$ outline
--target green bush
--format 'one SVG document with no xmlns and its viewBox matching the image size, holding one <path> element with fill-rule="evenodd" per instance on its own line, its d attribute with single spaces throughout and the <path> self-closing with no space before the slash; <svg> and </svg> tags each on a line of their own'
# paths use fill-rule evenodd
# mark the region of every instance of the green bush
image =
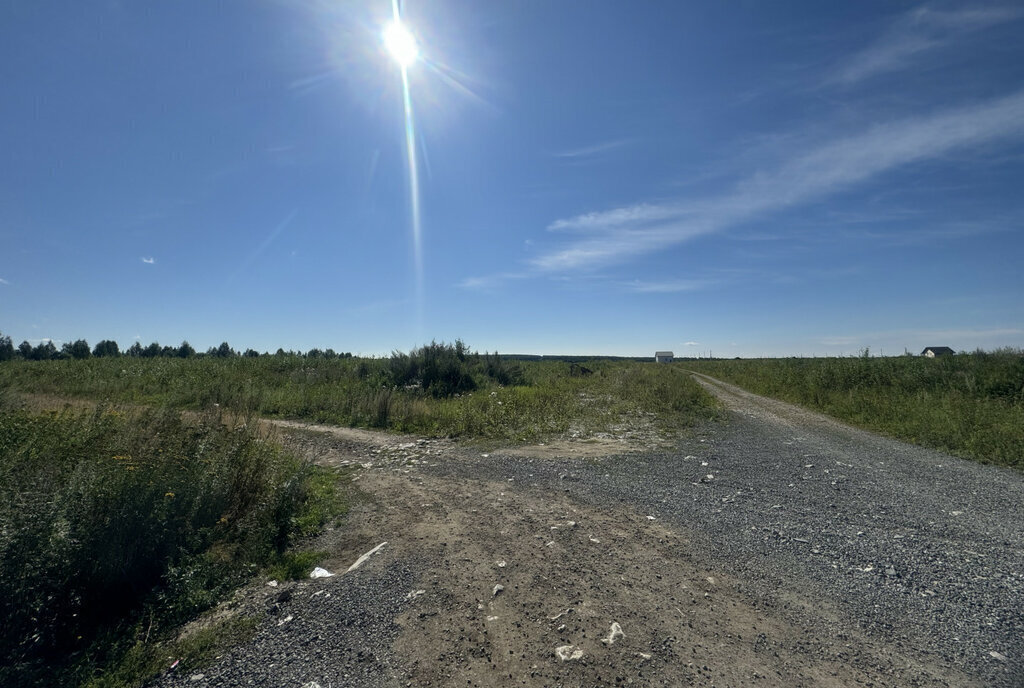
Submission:
<svg viewBox="0 0 1024 688">
<path fill-rule="evenodd" d="M 303 516 L 311 489 L 311 469 L 246 427 L 227 428 L 212 414 L 187 423 L 177 411 L 157 410 L 126 413 L 103 409 L 93 413 L 59 412 L 36 414 L 12 409 L 0 414 L 0 591 L 0 667 L 0 684 L 13 686 L 56 675 L 91 657 L 102 664 L 123 644 L 127 633 L 147 613 L 150 630 L 174 626 L 215 603 L 222 594 L 281 556 Z"/>
<path fill-rule="evenodd" d="M 470 353 L 461 339 L 452 345 L 434 342 L 408 353 L 394 352 L 387 363 L 391 384 L 398 387 L 417 389 L 435 398 L 446 398 L 473 391 L 492 381 L 504 386 L 525 385 L 527 381 L 520 367 L 505 361 L 497 354 Z"/>
</svg>

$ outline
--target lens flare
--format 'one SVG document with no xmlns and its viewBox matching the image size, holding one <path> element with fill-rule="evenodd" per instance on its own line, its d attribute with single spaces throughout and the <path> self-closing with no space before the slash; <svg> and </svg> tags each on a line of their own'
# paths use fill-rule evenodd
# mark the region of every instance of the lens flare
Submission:
<svg viewBox="0 0 1024 688">
<path fill-rule="evenodd" d="M 416 151 L 414 120 L 408 73 L 408 67 L 419 57 L 419 49 L 412 34 L 403 26 L 397 0 L 392 0 L 393 22 L 384 31 L 383 38 L 385 46 L 400 67 L 402 83 L 405 129 L 406 149 L 409 173 L 411 214 L 413 237 L 417 341 L 422 338 L 424 313 L 424 287 L 418 169 Z"/>
<path fill-rule="evenodd" d="M 422 330 L 423 308 L 423 274 L 422 241 L 418 173 L 413 115 L 407 70 L 403 68 L 402 73 L 405 119 L 405 128 L 407 155 L 409 171 L 410 191 L 415 267 L 417 315 L 418 329 Z M 420 336 L 422 332 L 418 332 L 416 336 Z"/>
</svg>

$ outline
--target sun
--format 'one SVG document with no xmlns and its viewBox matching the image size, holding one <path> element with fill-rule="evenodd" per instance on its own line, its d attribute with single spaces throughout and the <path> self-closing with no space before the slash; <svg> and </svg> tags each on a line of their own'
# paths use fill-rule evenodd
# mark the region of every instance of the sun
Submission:
<svg viewBox="0 0 1024 688">
<path fill-rule="evenodd" d="M 414 37 L 400 22 L 396 21 L 387 26 L 383 33 L 383 41 L 387 50 L 392 57 L 404 70 L 415 62 L 419 56 L 419 49 Z"/>
</svg>

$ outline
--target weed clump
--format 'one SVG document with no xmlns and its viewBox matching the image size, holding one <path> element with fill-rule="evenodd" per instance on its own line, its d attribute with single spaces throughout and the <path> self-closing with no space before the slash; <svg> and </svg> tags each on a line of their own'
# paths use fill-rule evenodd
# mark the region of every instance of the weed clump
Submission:
<svg viewBox="0 0 1024 688">
<path fill-rule="evenodd" d="M 191 422 L 168 410 L 33 413 L 11 408 L 0 415 L 0 590 L 0 685 L 27 685 L 57 675 L 59 684 L 73 684 L 137 640 L 134 634 L 145 621 L 147 635 L 193 618 L 284 551 L 308 509 L 312 470 L 246 426 L 227 427 L 211 414 Z"/>
</svg>

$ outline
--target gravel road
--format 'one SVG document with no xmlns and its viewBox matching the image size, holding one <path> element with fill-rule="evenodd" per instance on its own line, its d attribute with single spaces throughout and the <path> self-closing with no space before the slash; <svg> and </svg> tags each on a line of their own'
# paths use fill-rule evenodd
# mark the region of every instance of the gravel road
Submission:
<svg viewBox="0 0 1024 688">
<path fill-rule="evenodd" d="M 289 434 L 292 445 L 328 464 L 363 464 L 359 482 L 372 498 L 315 545 L 333 552 L 325 567 L 339 573 L 380 542 L 389 541 L 359 569 L 336 577 L 252 588 L 234 608 L 263 616 L 257 637 L 202 670 L 163 677 L 161 685 L 283 685 L 308 686 L 503 685 L 1024 686 L 1024 475 L 973 463 L 850 428 L 828 418 L 698 376 L 729 410 L 726 420 L 700 426 L 669 451 L 587 455 L 584 442 L 570 455 L 494 451 L 485 453 L 447 443 L 325 428 Z"/>
</svg>

